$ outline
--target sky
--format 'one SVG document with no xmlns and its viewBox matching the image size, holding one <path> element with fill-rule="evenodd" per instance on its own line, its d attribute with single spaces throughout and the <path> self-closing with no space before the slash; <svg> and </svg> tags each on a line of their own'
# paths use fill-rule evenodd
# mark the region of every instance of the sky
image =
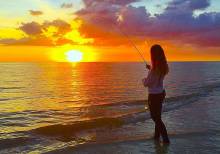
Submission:
<svg viewBox="0 0 220 154">
<path fill-rule="evenodd" d="M 69 61 L 68 53 L 74 53 L 70 56 L 78 56 L 73 54 L 81 51 L 82 55 L 81 61 L 111 61 L 141 61 L 141 58 L 130 42 L 130 40 L 138 47 L 147 60 L 150 59 L 149 53 L 150 47 L 154 44 L 159 44 L 164 48 L 168 61 L 220 61 L 220 1 L 218 0 L 9 0 L 0 2 L 0 61 L 47 61 L 64 62 Z M 127 39 L 122 33 L 125 33 L 128 37 Z"/>
</svg>

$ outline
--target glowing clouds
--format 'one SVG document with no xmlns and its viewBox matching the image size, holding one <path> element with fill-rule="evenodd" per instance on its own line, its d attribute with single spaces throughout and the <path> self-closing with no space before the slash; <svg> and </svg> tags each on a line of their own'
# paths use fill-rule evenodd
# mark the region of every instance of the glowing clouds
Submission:
<svg viewBox="0 0 220 154">
<path fill-rule="evenodd" d="M 118 42 L 115 38 L 120 36 L 114 35 L 110 35 L 114 30 L 112 27 L 112 25 L 116 24 L 126 33 L 131 37 L 141 37 L 159 41 L 170 41 L 175 44 L 179 43 L 187 45 L 188 44 L 195 46 L 215 47 L 219 47 L 220 33 L 219 27 L 220 25 L 220 12 L 205 12 L 195 16 L 194 12 L 203 10 L 211 6 L 211 1 L 207 0 L 196 0 L 192 1 L 188 0 L 173 0 L 167 3 L 167 5 L 164 9 L 160 14 L 150 14 L 148 6 L 138 6 L 132 5 L 133 2 L 137 2 L 139 0 L 121 0 L 123 1 L 107 0 L 103 1 L 99 0 L 83 0 L 85 7 L 78 10 L 75 14 L 78 19 L 82 20 L 82 24 L 79 30 L 80 33 L 89 38 L 94 38 L 93 44 L 98 46 L 103 45 L 109 46 L 116 45 L 122 45 L 123 43 L 119 38 Z"/>
</svg>

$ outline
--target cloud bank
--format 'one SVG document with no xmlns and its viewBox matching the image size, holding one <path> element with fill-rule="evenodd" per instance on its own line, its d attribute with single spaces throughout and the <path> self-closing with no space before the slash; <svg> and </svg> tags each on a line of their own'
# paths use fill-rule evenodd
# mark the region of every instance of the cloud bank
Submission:
<svg viewBox="0 0 220 154">
<path fill-rule="evenodd" d="M 84 0 L 85 8 L 75 12 L 79 19 L 83 21 L 83 24 L 80 29 L 80 32 L 86 36 L 94 38 L 98 41 L 94 41 L 94 43 L 99 43 L 102 39 L 104 44 L 112 43 L 113 38 L 111 36 L 111 31 L 115 25 L 129 35 L 135 37 L 135 36 L 140 37 L 140 36 L 154 39 L 163 40 L 177 40 L 187 44 L 192 44 L 206 46 L 220 46 L 220 35 L 218 35 L 220 32 L 220 13 L 218 12 L 203 13 L 198 16 L 194 16 L 194 11 L 199 10 L 203 10 L 210 6 L 210 0 L 174 0 L 170 2 L 163 12 L 163 13 L 153 16 L 148 12 L 147 7 L 142 6 L 138 7 L 135 7 L 130 4 L 138 0 L 124 0 L 119 2 L 114 0 Z"/>
<path fill-rule="evenodd" d="M 135 7 L 132 3 L 141 1 L 139 0 L 83 0 L 84 6 L 83 8 L 74 13 L 74 20 L 81 21 L 81 25 L 78 30 L 83 37 L 95 40 L 89 43 L 94 45 L 113 46 L 123 45 L 125 42 L 122 38 L 119 29 L 133 38 L 145 38 L 155 40 L 168 40 L 174 43 L 178 41 L 184 44 L 189 44 L 208 47 L 220 47 L 220 12 L 204 12 L 197 16 L 194 15 L 194 11 L 203 10 L 210 6 L 210 0 L 173 0 L 167 4 L 167 6 L 162 13 L 153 15 L 149 13 L 147 6 L 143 6 Z M 0 40 L 0 44 L 8 44 L 12 45 L 15 44 L 56 46 L 66 44 L 75 44 L 75 42 L 64 37 L 69 32 L 73 30 L 68 22 L 59 19 L 52 21 L 46 21 L 42 24 L 35 22 L 22 23 L 18 28 L 26 34 L 26 37 L 19 40 L 9 38 Z M 63 8 L 72 8 L 72 3 L 64 3 L 60 5 Z M 43 12 L 30 10 L 31 15 L 39 15 Z"/>
</svg>

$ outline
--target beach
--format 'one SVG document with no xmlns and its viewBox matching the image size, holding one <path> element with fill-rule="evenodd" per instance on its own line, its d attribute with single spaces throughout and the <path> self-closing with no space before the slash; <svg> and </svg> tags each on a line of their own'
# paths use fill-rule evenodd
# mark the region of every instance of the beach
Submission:
<svg viewBox="0 0 220 154">
<path fill-rule="evenodd" d="M 141 79 L 147 76 L 147 71 L 143 63 L 77 63 L 73 64 L 69 63 L 1 63 L 0 100 L 0 153 L 81 153 L 90 154 L 133 153 L 193 153 L 198 154 L 220 153 L 220 106 L 219 102 L 220 98 L 220 62 L 169 62 L 170 69 L 170 73 L 165 80 L 165 86 L 167 95 L 163 107 L 163 119 L 167 128 L 171 143 L 169 146 L 155 142 L 151 139 L 153 135 L 154 128 L 154 124 L 150 118 L 149 111 L 146 107 L 147 101 L 147 89 L 142 86 Z"/>
</svg>

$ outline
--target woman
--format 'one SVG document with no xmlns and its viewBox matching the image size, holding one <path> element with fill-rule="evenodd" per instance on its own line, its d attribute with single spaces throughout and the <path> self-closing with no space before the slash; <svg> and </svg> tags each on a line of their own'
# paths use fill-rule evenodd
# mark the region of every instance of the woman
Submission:
<svg viewBox="0 0 220 154">
<path fill-rule="evenodd" d="M 149 92 L 148 101 L 149 107 L 152 120 L 155 122 L 155 130 L 154 139 L 158 141 L 159 141 L 161 135 L 163 139 L 163 143 L 168 144 L 170 143 L 167 133 L 166 127 L 165 126 L 161 118 L 162 104 L 165 98 L 165 90 L 163 86 L 163 82 L 165 75 L 167 75 L 169 71 L 169 70 L 166 58 L 163 50 L 161 46 L 159 45 L 153 45 L 150 52 L 151 54 L 151 66 L 149 65 L 145 66 L 149 69 L 149 72 L 147 78 L 143 79 L 143 83 L 145 87 L 148 87 L 148 94 Z"/>
</svg>

